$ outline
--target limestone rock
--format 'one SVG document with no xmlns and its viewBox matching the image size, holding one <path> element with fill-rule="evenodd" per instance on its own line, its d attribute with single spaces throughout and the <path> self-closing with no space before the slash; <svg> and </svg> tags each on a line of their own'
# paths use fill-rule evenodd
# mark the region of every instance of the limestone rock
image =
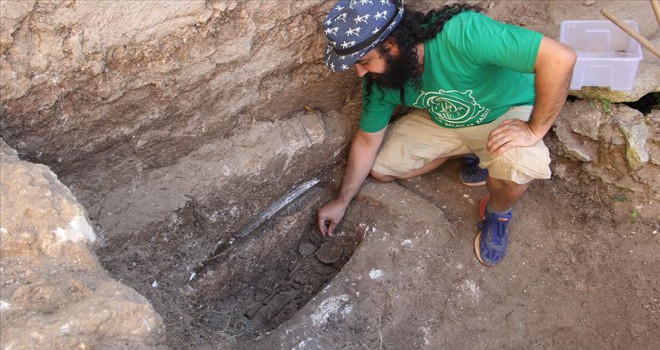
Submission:
<svg viewBox="0 0 660 350">
<path fill-rule="evenodd" d="M 637 170 L 645 163 L 649 161 L 649 154 L 645 148 L 646 143 L 649 135 L 649 130 L 642 117 L 640 112 L 632 111 L 629 109 L 619 115 L 617 123 L 626 140 L 626 156 L 629 167 L 633 170 Z"/>
<path fill-rule="evenodd" d="M 607 124 L 608 119 L 596 101 L 577 101 L 567 103 L 555 123 L 554 130 L 558 138 L 562 143 L 562 147 L 566 154 L 578 160 L 585 162 L 598 162 L 598 151 L 597 142 L 601 137 L 601 130 L 603 126 Z"/>
<path fill-rule="evenodd" d="M 554 146 L 555 152 L 583 162 L 582 169 L 591 178 L 597 178 L 605 183 L 636 192 L 657 193 L 657 186 L 645 175 L 653 172 L 653 167 L 657 166 L 658 156 L 658 112 L 654 111 L 647 116 L 643 116 L 640 112 L 623 104 L 610 104 L 602 101 L 586 100 L 578 100 L 573 102 L 567 102 L 561 112 L 553 129 L 558 141 Z"/>
<path fill-rule="evenodd" d="M 597 148 L 593 146 L 590 142 L 586 141 L 578 135 L 575 134 L 563 120 L 558 120 L 554 127 L 554 131 L 562 145 L 566 155 L 583 162 L 595 161 L 597 158 Z"/>
<path fill-rule="evenodd" d="M 656 165 L 660 165 L 660 109 L 654 109 L 648 116 L 648 122 L 650 125 L 650 130 L 649 141 L 646 145 L 649 152 L 650 162 Z"/>
<path fill-rule="evenodd" d="M 86 212 L 77 202 L 70 192 L 47 167 L 19 160 L 15 152 L 0 139 L 0 223 L 0 242 L 2 299 L 0 303 L 0 335 L 4 348 L 93 348 L 116 349 L 129 347 L 137 349 L 157 348 L 161 344 L 164 331 L 162 321 L 145 298 L 109 277 L 90 250 L 90 244 L 96 240 L 96 236 L 88 221 Z"/>
<path fill-rule="evenodd" d="M 648 145 L 649 153 L 649 159 L 651 163 L 656 165 L 660 165 L 660 146 L 651 143 L 651 144 Z"/>
<path fill-rule="evenodd" d="M 646 149 L 650 134 L 649 128 L 643 115 L 638 111 L 621 104 L 611 104 L 601 101 L 578 100 L 574 102 L 567 102 L 555 124 L 554 130 L 562 146 L 563 151 L 568 155 L 580 161 L 598 163 L 600 150 L 603 145 L 620 146 L 626 145 L 626 158 L 630 168 L 635 170 L 651 159 Z M 647 118 L 651 124 L 653 118 Z"/>
</svg>

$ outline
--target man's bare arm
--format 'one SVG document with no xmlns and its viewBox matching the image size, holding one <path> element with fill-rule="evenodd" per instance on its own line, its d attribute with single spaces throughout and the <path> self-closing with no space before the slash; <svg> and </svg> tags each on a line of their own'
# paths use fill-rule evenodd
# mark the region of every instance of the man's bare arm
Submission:
<svg viewBox="0 0 660 350">
<path fill-rule="evenodd" d="M 319 209 L 318 216 L 318 223 L 319 229 L 322 235 L 333 235 L 336 227 L 342 219 L 349 204 L 359 190 L 362 184 L 367 177 L 373 165 L 379 148 L 383 140 L 385 129 L 375 133 L 367 133 L 359 129 L 353 139 L 349 153 L 347 164 L 337 196 L 330 202 Z"/>
<path fill-rule="evenodd" d="M 574 65 L 577 58 L 576 54 L 571 48 L 552 39 L 543 36 L 534 68 L 535 72 L 535 86 L 536 96 L 534 108 L 529 122 L 513 119 L 504 121 L 500 126 L 490 133 L 487 147 L 489 152 L 496 156 L 501 154 L 514 147 L 527 147 L 535 144 L 544 137 L 551 127 L 565 102 L 568 91 Z"/>
</svg>

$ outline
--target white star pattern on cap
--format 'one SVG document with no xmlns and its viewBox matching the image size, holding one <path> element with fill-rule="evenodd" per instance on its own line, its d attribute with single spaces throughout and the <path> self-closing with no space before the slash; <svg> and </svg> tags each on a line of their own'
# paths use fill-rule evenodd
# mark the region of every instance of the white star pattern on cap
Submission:
<svg viewBox="0 0 660 350">
<path fill-rule="evenodd" d="M 386 18 L 387 14 L 387 11 L 383 11 L 381 12 L 377 12 L 375 16 L 375 19 L 379 19 Z"/>
<path fill-rule="evenodd" d="M 355 28 L 350 28 L 344 33 L 348 36 L 355 35 L 359 37 L 359 32 L 360 34 L 361 27 L 357 27 Z"/>
<path fill-rule="evenodd" d="M 325 52 L 326 66 L 333 71 L 345 70 L 355 63 L 357 58 L 361 57 L 370 50 L 379 45 L 397 26 L 404 16 L 403 0 L 395 2 L 388 0 L 339 0 L 328 14 L 324 23 L 324 33 L 328 39 L 330 50 Z"/>
<path fill-rule="evenodd" d="M 331 34 L 336 35 L 339 29 L 339 27 L 335 27 L 333 28 L 329 28 L 324 31 L 324 32 L 326 35 Z"/>
<path fill-rule="evenodd" d="M 347 48 L 352 46 L 355 42 L 355 41 L 348 42 L 344 41 L 341 45 L 342 48 Z"/>
<path fill-rule="evenodd" d="M 363 16 L 358 16 L 354 19 L 355 23 L 363 23 L 367 24 L 370 16 L 371 15 L 367 14 Z"/>
</svg>

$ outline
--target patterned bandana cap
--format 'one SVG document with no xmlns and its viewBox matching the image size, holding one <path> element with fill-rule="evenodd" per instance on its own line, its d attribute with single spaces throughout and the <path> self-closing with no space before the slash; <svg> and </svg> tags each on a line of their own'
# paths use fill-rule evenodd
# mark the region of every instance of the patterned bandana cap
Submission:
<svg viewBox="0 0 660 350">
<path fill-rule="evenodd" d="M 329 41 L 325 51 L 325 64 L 331 71 L 336 72 L 347 70 L 366 53 L 385 40 L 401 21 L 404 13 L 403 0 L 398 7 L 394 3 L 398 0 L 340 0 L 326 17 L 323 25 L 325 34 Z"/>
</svg>

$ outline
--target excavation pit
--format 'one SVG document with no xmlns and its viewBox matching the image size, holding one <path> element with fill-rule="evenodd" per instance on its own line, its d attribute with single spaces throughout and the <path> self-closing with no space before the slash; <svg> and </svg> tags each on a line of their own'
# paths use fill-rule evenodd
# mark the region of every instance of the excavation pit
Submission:
<svg viewBox="0 0 660 350">
<path fill-rule="evenodd" d="M 193 201 L 166 219 L 141 230 L 129 241 L 108 241 L 99 251 L 102 263 L 115 278 L 134 288 L 147 297 L 164 318 L 172 346 L 213 343 L 226 338 L 247 341 L 273 330 L 290 318 L 330 282 L 351 257 L 367 232 L 369 220 L 377 213 L 364 201 L 356 200 L 338 231 L 331 237 L 321 237 L 316 226 L 316 210 L 335 195 L 327 183 L 316 183 L 274 212 L 254 216 L 255 222 L 246 225 L 255 227 L 232 234 L 218 235 L 223 230 L 214 224 L 208 208 L 214 207 L 213 203 L 202 205 Z M 193 237 L 210 237 L 207 241 L 219 241 L 205 249 L 210 252 L 204 259 L 194 256 L 188 256 L 189 252 L 203 250 Z"/>
</svg>

